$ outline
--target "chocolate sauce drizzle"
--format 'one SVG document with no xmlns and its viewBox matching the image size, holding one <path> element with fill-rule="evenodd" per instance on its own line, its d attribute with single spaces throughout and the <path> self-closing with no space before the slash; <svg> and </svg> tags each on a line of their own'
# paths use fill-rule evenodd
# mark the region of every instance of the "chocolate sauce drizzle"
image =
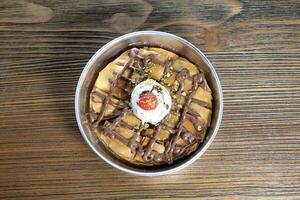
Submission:
<svg viewBox="0 0 300 200">
<path fill-rule="evenodd" d="M 193 98 L 199 86 L 205 89 L 209 88 L 203 74 L 200 73 L 190 77 L 189 71 L 184 67 L 178 71 L 169 69 L 172 67 L 173 60 L 168 59 L 163 63 L 155 57 L 155 55 L 151 54 L 143 58 L 139 53 L 139 49 L 135 48 L 128 51 L 129 59 L 122 69 L 119 73 L 114 73 L 115 79 L 110 81 L 112 91 L 107 94 L 102 93 L 98 91 L 93 91 L 90 96 L 91 100 L 97 103 L 102 103 L 100 111 L 97 113 L 91 109 L 90 114 L 90 121 L 93 128 L 101 131 L 109 137 L 113 139 L 117 139 L 124 144 L 129 147 L 134 156 L 140 155 L 145 163 L 149 163 L 157 165 L 166 163 L 170 164 L 175 160 L 191 153 L 191 148 L 197 143 L 201 143 L 204 137 L 200 137 L 200 132 L 205 131 L 207 128 L 201 119 L 201 115 L 191 109 L 189 104 L 194 103 L 211 110 L 211 106 L 207 103 Z M 134 71 L 140 71 L 151 64 L 150 63 L 160 64 L 160 65 L 164 66 L 164 74 L 170 71 L 176 72 L 176 80 L 178 81 L 179 85 L 178 89 L 175 94 L 175 100 L 180 98 L 185 89 L 185 85 L 184 81 L 188 79 L 192 80 L 192 88 L 188 95 L 185 97 L 185 103 L 182 109 L 181 114 L 177 113 L 173 110 L 155 127 L 152 137 L 150 137 L 143 134 L 147 128 L 142 124 L 140 123 L 139 127 L 134 127 L 123 121 L 124 117 L 128 114 L 133 114 L 129 107 L 129 103 L 119 98 L 115 95 L 115 91 L 118 87 L 118 81 L 121 80 L 127 81 L 129 85 L 129 89 L 124 91 L 130 94 L 134 86 L 133 81 L 130 77 L 125 77 L 124 74 L 126 70 L 131 70 L 131 76 Z M 128 139 L 117 132 L 116 128 L 123 127 L 132 130 L 132 137 Z M 169 118 L 172 114 L 176 114 L 180 115 L 179 121 L 176 127 L 169 127 L 168 122 Z M 185 119 L 188 119 L 193 125 L 196 131 L 196 134 L 190 133 L 184 126 Z M 104 117 L 106 107 L 109 104 L 116 108 L 114 113 L 108 117 Z M 170 134 L 168 140 L 159 140 L 159 134 L 162 129 L 168 131 Z M 164 145 L 165 149 L 164 153 L 160 154 L 153 149 L 155 143 Z M 180 138 L 185 141 L 187 145 L 179 145 L 175 142 Z M 142 69 L 138 69 L 132 65 L 138 60 L 141 64 L 137 65 L 143 68 Z M 141 145 L 147 136 L 149 140 L 146 146 Z M 101 99 L 101 101 L 97 101 L 97 99 Z M 115 101 L 112 100 L 113 97 Z"/>
<path fill-rule="evenodd" d="M 171 139 L 170 142 L 166 148 L 166 153 L 171 160 L 173 160 L 172 157 L 174 152 L 177 139 L 179 138 L 181 134 L 184 130 L 184 120 L 185 120 L 190 109 L 190 107 L 189 107 L 193 97 L 195 94 L 198 88 L 199 84 L 201 80 L 199 74 L 197 74 L 193 76 L 193 87 L 188 97 L 187 97 L 185 105 L 182 112 L 180 120 L 177 126 L 176 132 Z M 184 68 L 178 73 L 178 77 L 176 77 L 179 82 L 179 90 L 177 91 L 182 91 L 184 87 L 184 78 L 186 78 L 188 71 Z M 195 117 L 192 122 L 194 126 L 197 131 L 201 131 L 203 127 L 203 126 Z M 189 138 L 187 140 L 192 142 L 196 139 L 190 139 L 189 137 L 193 134 L 189 133 L 185 130 L 185 134 L 182 134 L 183 138 L 184 139 Z M 180 149 L 177 153 L 183 153 Z"/>
</svg>

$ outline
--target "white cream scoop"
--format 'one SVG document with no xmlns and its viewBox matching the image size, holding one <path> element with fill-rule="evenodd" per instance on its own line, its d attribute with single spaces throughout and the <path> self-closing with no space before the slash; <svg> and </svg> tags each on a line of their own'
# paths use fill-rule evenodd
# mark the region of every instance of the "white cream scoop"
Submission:
<svg viewBox="0 0 300 200">
<path fill-rule="evenodd" d="M 172 104 L 172 99 L 170 95 L 168 90 L 163 86 L 154 80 L 150 79 L 146 79 L 148 80 L 143 81 L 136 86 L 133 90 L 131 96 L 131 106 L 134 114 L 141 120 L 143 124 L 148 123 L 155 125 L 159 123 L 169 112 L 171 108 Z"/>
</svg>

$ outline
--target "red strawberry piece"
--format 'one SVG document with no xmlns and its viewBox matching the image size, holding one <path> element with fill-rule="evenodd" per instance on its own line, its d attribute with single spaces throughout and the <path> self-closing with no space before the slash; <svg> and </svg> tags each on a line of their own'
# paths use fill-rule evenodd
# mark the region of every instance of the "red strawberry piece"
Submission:
<svg viewBox="0 0 300 200">
<path fill-rule="evenodd" d="M 153 110 L 157 107 L 158 103 L 157 97 L 151 92 L 146 92 L 142 94 L 139 99 L 138 104 L 142 109 L 147 110 Z"/>
</svg>

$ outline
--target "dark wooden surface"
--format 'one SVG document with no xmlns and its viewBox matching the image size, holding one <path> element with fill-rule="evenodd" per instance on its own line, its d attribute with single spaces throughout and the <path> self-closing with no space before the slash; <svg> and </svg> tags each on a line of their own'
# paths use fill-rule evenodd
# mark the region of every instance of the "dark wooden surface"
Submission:
<svg viewBox="0 0 300 200">
<path fill-rule="evenodd" d="M 263 1 L 245 0 L 183 1 L 103 0 L 71 0 L 67 1 L 41 0 L 0 0 L 0 199 L 168 199 L 267 199 L 300 199 L 300 4 L 299 0 Z M 225 104 L 222 126 L 217 137 L 204 156 L 191 166 L 171 176 L 149 178 L 127 175 L 112 168 L 97 157 L 85 143 L 80 135 L 74 116 L 74 94 L 76 83 L 85 64 L 97 49 L 117 36 L 137 30 L 158 30 L 173 33 L 186 38 L 204 51 L 215 67 L 223 85 Z"/>
</svg>

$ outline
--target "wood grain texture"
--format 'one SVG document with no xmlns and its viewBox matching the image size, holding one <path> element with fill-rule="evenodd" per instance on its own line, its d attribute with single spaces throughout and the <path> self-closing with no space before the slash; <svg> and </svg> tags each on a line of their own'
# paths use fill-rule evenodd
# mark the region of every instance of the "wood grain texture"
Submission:
<svg viewBox="0 0 300 200">
<path fill-rule="evenodd" d="M 197 0 L 182 1 L 104 0 L 71 0 L 67 1 L 45 0 L 1 0 L 0 5 L 0 184 L 0 199 L 189 199 L 231 199 L 235 200 L 278 199 L 300 199 L 300 2 L 296 0 L 277 1 Z M 80 135 L 74 116 L 74 95 L 76 83 L 85 64 L 96 50 L 112 39 L 122 34 L 137 30 L 157 30 L 170 32 L 186 38 L 204 51 L 215 67 L 223 85 L 224 97 L 224 114 L 222 126 L 217 137 L 204 156 L 191 166 L 172 176 L 147 178 L 128 175 L 113 169 L 93 154 Z"/>
</svg>

